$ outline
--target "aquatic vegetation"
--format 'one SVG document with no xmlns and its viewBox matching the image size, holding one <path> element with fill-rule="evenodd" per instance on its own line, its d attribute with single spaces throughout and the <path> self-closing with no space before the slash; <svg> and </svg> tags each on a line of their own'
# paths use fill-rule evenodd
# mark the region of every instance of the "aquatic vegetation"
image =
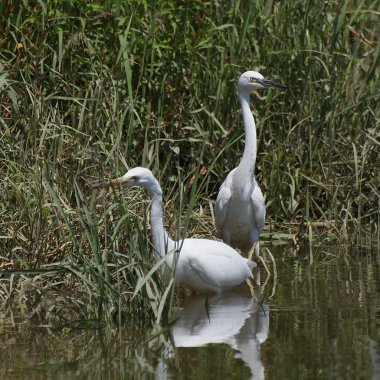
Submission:
<svg viewBox="0 0 380 380">
<path fill-rule="evenodd" d="M 22 2 L 11 0 L 0 4 L 3 32 L 0 42 L 0 164 L 1 171 L 0 230 L 1 306 L 9 316 L 16 309 L 31 317 L 40 306 L 40 317 L 58 316 L 63 324 L 75 318 L 101 321 L 126 319 L 132 315 L 142 321 L 159 320 L 169 314 L 171 302 L 162 302 L 166 289 L 151 266 L 148 225 L 139 212 L 148 203 L 136 200 L 134 191 L 125 196 L 117 191 L 96 196 L 87 184 L 93 180 L 124 173 L 126 167 L 147 166 L 153 171 L 165 190 L 167 220 L 176 220 L 166 228 L 175 236 L 215 236 L 212 208 L 222 179 L 237 163 L 243 147 L 241 119 L 236 88 L 237 77 L 247 68 L 270 74 L 270 78 L 292 85 L 285 94 L 271 90 L 255 102 L 258 136 L 257 178 L 266 196 L 267 225 L 262 234 L 264 240 L 314 241 L 317 237 L 327 242 L 338 241 L 345 245 L 380 245 L 379 149 L 380 135 L 378 108 L 379 98 L 380 54 L 378 2 L 319 2 L 315 4 L 301 1 L 278 3 L 267 1 L 245 2 L 161 2 L 155 5 L 139 1 L 128 1 Z M 133 297 L 136 284 L 147 276 L 145 286 Z M 65 296 L 57 299 L 60 290 Z"/>
</svg>

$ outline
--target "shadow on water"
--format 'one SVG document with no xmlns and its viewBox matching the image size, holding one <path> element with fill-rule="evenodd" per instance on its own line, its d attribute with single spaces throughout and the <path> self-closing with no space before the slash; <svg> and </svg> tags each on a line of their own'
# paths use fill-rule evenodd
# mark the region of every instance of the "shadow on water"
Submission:
<svg viewBox="0 0 380 380">
<path fill-rule="evenodd" d="M 337 249 L 332 248 L 322 252 L 316 252 L 312 266 L 302 255 L 295 256 L 290 249 L 273 250 L 277 266 L 277 280 L 274 294 L 273 278 L 268 280 L 265 287 L 261 289 L 264 299 L 258 292 L 253 299 L 247 292 L 233 292 L 218 296 L 195 295 L 187 298 L 177 311 L 178 320 L 167 334 L 149 340 L 153 333 L 150 329 L 145 331 L 131 326 L 118 330 L 111 327 L 100 330 L 53 330 L 45 326 L 23 328 L 17 327 L 0 326 L 0 378 L 9 379 L 73 378 L 78 379 L 206 379 L 380 379 L 380 255 L 345 255 L 337 254 Z"/>
</svg>

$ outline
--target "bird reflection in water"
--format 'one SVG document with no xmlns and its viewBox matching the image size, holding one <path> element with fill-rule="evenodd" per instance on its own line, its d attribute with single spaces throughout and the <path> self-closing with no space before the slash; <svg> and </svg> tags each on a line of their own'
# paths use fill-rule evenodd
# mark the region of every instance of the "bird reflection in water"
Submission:
<svg viewBox="0 0 380 380">
<path fill-rule="evenodd" d="M 264 367 L 260 355 L 260 346 L 267 339 L 269 331 L 269 306 L 261 300 L 261 295 L 256 295 L 253 299 L 251 294 L 247 292 L 233 291 L 217 295 L 210 295 L 206 303 L 206 296 L 201 294 L 192 296 L 186 299 L 182 309 L 177 314 L 177 320 L 172 329 L 172 336 L 175 347 L 200 347 L 210 344 L 227 344 L 236 351 L 235 357 L 242 359 L 251 371 L 251 379 L 264 379 Z M 161 360 L 157 368 L 157 378 L 165 378 L 165 363 Z M 168 351 L 168 356 L 173 356 L 173 350 Z"/>
</svg>

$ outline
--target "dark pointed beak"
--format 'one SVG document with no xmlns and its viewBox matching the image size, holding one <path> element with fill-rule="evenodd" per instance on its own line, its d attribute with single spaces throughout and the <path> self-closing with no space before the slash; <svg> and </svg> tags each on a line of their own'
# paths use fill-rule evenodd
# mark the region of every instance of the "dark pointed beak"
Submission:
<svg viewBox="0 0 380 380">
<path fill-rule="evenodd" d="M 102 188 L 106 188 L 116 186 L 121 186 L 127 182 L 128 182 L 129 178 L 121 177 L 118 178 L 109 180 L 101 180 L 92 182 L 90 185 L 93 189 Z"/>
<path fill-rule="evenodd" d="M 266 87 L 276 87 L 284 89 L 288 89 L 289 88 L 285 85 L 275 82 L 272 81 L 267 79 L 263 79 L 261 80 L 257 80 L 258 82 L 259 83 Z"/>
</svg>

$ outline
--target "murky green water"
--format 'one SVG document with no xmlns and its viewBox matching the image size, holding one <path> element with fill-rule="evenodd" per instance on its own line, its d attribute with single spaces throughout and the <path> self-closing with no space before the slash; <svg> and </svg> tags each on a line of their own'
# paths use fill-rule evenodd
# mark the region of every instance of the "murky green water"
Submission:
<svg viewBox="0 0 380 380">
<path fill-rule="evenodd" d="M 109 329 L 92 331 L 84 330 L 54 332 L 43 326 L 17 332 L 6 328 L 1 328 L 0 369 L 0 378 L 41 379 L 45 378 L 66 379 L 74 378 L 87 379 L 157 378 L 192 379 L 380 379 L 380 257 L 378 253 L 362 255 L 350 253 L 346 256 L 334 248 L 317 251 L 311 267 L 306 259 L 297 259 L 290 250 L 277 248 L 274 252 L 277 260 L 277 280 L 272 276 L 263 286 L 262 295 L 257 293 L 253 300 L 248 291 L 238 291 L 219 297 L 209 297 L 206 312 L 204 295 L 188 297 L 178 312 L 179 318 L 169 335 L 145 343 L 152 331 L 117 331 Z"/>
</svg>

